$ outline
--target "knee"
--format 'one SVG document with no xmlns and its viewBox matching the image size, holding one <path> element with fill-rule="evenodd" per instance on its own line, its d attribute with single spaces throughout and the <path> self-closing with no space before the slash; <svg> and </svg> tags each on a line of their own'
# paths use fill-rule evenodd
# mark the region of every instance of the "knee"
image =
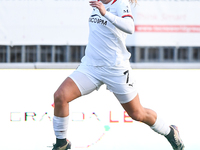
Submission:
<svg viewBox="0 0 200 150">
<path fill-rule="evenodd" d="M 133 120 L 143 122 L 145 117 L 143 116 L 145 116 L 143 112 L 141 111 L 133 111 L 135 112 L 131 112 L 129 115 Z"/>
<path fill-rule="evenodd" d="M 63 107 L 67 105 L 67 99 L 64 93 L 64 92 L 58 90 L 58 92 L 57 90 L 54 94 L 54 103 L 55 107 Z"/>
</svg>

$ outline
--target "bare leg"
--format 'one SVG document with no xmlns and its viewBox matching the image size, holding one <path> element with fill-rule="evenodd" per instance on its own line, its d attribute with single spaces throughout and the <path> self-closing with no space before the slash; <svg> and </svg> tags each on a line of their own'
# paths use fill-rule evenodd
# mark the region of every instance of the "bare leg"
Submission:
<svg viewBox="0 0 200 150">
<path fill-rule="evenodd" d="M 153 130 L 158 133 L 165 136 L 169 134 L 170 130 L 170 129 L 169 125 L 164 122 L 161 118 L 157 116 L 156 112 L 150 109 L 146 108 L 143 107 L 140 103 L 139 97 L 138 95 L 131 101 L 127 103 L 123 104 L 122 105 L 125 110 L 126 110 L 129 115 L 133 120 L 140 121 L 150 126 L 152 130 Z"/>
<path fill-rule="evenodd" d="M 56 92 L 55 91 L 54 98 L 54 105 L 55 103 L 54 115 L 60 117 L 65 117 L 69 115 L 69 102 L 70 102 L 75 99 L 81 96 L 81 92 L 79 90 L 77 86 L 72 79 L 68 77 L 60 86 Z"/>
<path fill-rule="evenodd" d="M 150 126 L 154 125 L 155 121 L 156 123 L 157 116 L 156 112 L 153 111 L 153 110 L 145 108 L 141 105 L 138 94 L 133 100 L 127 103 L 123 104 L 122 105 L 125 110 L 126 110 L 129 115 L 133 120 L 140 121 Z"/>
<path fill-rule="evenodd" d="M 65 147 L 71 148 L 69 147 L 71 147 L 69 143 L 66 140 L 67 131 L 69 119 L 69 102 L 81 96 L 81 92 L 79 90 L 77 86 L 72 79 L 68 77 L 60 86 L 54 95 L 54 102 L 55 106 L 54 111 L 53 125 L 56 137 L 56 144 L 54 148 L 52 149 L 58 149 L 55 147 L 64 147 L 64 149 L 66 149 Z"/>
</svg>

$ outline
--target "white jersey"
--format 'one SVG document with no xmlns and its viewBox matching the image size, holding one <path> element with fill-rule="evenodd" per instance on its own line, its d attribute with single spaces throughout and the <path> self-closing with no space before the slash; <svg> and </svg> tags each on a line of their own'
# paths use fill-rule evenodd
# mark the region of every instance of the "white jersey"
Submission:
<svg viewBox="0 0 200 150">
<path fill-rule="evenodd" d="M 89 42 L 86 48 L 85 55 L 82 59 L 81 62 L 88 65 L 97 66 L 125 66 L 130 64 L 129 61 L 131 54 L 127 51 L 125 43 L 125 38 L 126 40 L 127 33 L 124 32 L 117 28 L 103 16 L 102 16 L 97 8 L 93 8 L 93 11 L 89 19 Z M 109 4 L 104 4 L 106 11 L 107 11 L 117 16 L 122 17 L 132 17 L 130 6 L 128 0 L 112 0 Z"/>
</svg>

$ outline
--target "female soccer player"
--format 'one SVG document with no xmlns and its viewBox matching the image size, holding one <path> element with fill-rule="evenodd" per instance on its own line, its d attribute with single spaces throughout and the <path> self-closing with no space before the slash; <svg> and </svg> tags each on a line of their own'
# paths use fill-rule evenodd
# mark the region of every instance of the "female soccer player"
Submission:
<svg viewBox="0 0 200 150">
<path fill-rule="evenodd" d="M 134 120 L 143 122 L 156 132 L 165 136 L 172 146 L 174 150 L 184 150 L 184 145 L 179 136 L 179 133 L 176 126 L 172 125 L 170 126 L 163 121 L 153 110 L 145 108 L 140 104 L 140 102 L 135 85 L 131 67 L 129 62 L 130 54 L 126 48 L 125 41 L 127 33 L 131 35 L 134 31 L 134 22 L 130 7 L 130 2 L 127 0 L 102 0 L 100 1 L 91 1 L 89 2 L 93 9 L 92 13 L 89 19 L 89 41 L 85 52 L 85 56 L 82 58 L 81 63 L 77 70 L 72 73 L 60 86 L 54 95 L 54 99 L 55 107 L 54 112 L 53 125 L 56 137 L 56 143 L 53 147 L 53 150 L 65 150 L 70 149 L 71 145 L 66 136 L 69 119 L 69 102 L 83 95 L 86 95 L 99 88 L 102 84 L 106 84 L 108 89 L 114 94 L 130 117 Z"/>
</svg>

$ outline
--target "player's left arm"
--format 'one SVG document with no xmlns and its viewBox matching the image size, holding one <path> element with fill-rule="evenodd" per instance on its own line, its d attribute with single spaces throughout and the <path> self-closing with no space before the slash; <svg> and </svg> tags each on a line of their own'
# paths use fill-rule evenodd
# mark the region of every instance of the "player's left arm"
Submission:
<svg viewBox="0 0 200 150">
<path fill-rule="evenodd" d="M 118 16 L 115 15 L 105 10 L 105 8 L 101 2 L 99 1 L 90 1 L 90 5 L 93 7 L 94 7 L 98 8 L 102 16 L 103 16 L 108 19 L 111 23 L 119 29 L 129 34 L 132 34 L 134 31 L 134 21 L 131 13 L 130 6 L 128 3 L 124 3 L 120 4 L 117 10 L 118 10 Z"/>
<path fill-rule="evenodd" d="M 111 13 L 106 11 L 106 14 L 103 16 L 106 18 L 115 26 L 119 29 L 129 34 L 132 34 L 134 31 L 134 22 L 132 18 L 131 17 L 127 17 L 127 16 L 123 18 L 121 17 L 115 16 L 115 15 Z"/>
</svg>

